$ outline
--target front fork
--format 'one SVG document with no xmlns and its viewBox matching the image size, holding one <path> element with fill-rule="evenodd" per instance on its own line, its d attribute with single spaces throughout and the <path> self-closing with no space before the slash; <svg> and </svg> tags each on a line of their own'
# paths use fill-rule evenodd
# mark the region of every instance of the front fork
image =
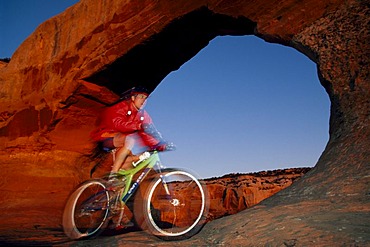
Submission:
<svg viewBox="0 0 370 247">
<path fill-rule="evenodd" d="M 162 181 L 162 183 L 165 189 L 167 195 L 171 195 L 170 194 L 167 183 L 166 182 L 163 175 L 161 173 L 160 177 Z"/>
<path fill-rule="evenodd" d="M 162 168 L 163 168 L 160 162 L 158 160 L 156 164 L 156 165 L 158 169 L 158 172 L 162 182 L 163 186 L 165 189 L 167 195 L 171 195 L 170 194 L 168 187 L 168 186 L 162 173 Z"/>
<path fill-rule="evenodd" d="M 166 198 L 168 199 L 169 203 L 173 205 L 175 207 L 180 206 L 180 202 L 179 199 L 173 198 L 173 195 L 171 194 L 170 193 L 168 185 L 163 174 L 161 172 L 160 177 L 162 181 L 162 184 L 165 190 L 166 194 Z"/>
<path fill-rule="evenodd" d="M 159 167 L 161 182 L 162 180 L 162 184 L 165 190 L 167 196 L 166 197 L 173 206 L 176 207 L 180 206 L 180 202 L 179 199 L 173 198 L 173 195 L 170 194 L 169 188 L 164 175 L 162 173 Z"/>
</svg>

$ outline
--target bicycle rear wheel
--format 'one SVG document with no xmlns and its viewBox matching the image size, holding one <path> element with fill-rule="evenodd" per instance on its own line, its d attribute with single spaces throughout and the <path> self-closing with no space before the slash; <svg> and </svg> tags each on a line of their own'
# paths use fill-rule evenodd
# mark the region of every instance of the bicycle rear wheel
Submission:
<svg viewBox="0 0 370 247">
<path fill-rule="evenodd" d="M 88 238 L 96 235 L 102 231 L 108 224 L 109 206 L 109 195 L 103 180 L 97 179 L 99 180 L 92 180 L 85 182 L 76 189 L 69 198 L 65 207 L 63 215 L 63 226 L 65 234 L 72 239 Z"/>
<path fill-rule="evenodd" d="M 206 188 L 202 184 L 196 177 L 188 172 L 180 170 L 172 170 L 161 173 L 161 177 L 157 178 L 148 189 L 147 199 L 144 203 L 144 216 L 147 226 L 151 233 L 164 240 L 179 240 L 188 238 L 196 234 L 203 227 L 208 211 L 208 196 Z"/>
</svg>

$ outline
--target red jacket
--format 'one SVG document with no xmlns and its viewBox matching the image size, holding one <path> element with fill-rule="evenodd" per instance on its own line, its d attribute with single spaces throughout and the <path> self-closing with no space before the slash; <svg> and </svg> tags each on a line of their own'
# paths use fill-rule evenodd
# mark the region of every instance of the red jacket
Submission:
<svg viewBox="0 0 370 247">
<path fill-rule="evenodd" d="M 105 109 L 100 117 L 100 121 L 99 126 L 96 130 L 91 133 L 91 137 L 96 141 L 101 141 L 110 136 L 114 136 L 114 133 L 120 132 L 126 134 L 138 133 L 145 145 L 151 147 L 157 145 L 160 141 L 145 132 L 141 127 L 145 124 L 152 124 L 152 120 L 148 113 L 144 110 L 138 111 L 129 99 L 118 103 L 112 106 Z"/>
</svg>

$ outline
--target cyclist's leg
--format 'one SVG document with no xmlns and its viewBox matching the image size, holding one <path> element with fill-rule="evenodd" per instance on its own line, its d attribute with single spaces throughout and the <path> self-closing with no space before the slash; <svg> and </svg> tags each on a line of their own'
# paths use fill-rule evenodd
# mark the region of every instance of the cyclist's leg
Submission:
<svg viewBox="0 0 370 247">
<path fill-rule="evenodd" d="M 117 230 L 134 226 L 133 222 L 131 221 L 133 217 L 133 214 L 127 205 L 121 204 L 122 205 L 117 204 L 116 213 L 112 218 L 112 224 L 110 227 L 111 229 L 115 229 Z"/>
<path fill-rule="evenodd" d="M 111 172 L 112 173 L 117 173 L 126 159 L 130 152 L 130 150 L 124 147 L 120 147 L 122 148 L 119 148 L 115 155 L 115 160 L 112 167 Z"/>
<path fill-rule="evenodd" d="M 130 163 L 125 163 L 125 161 L 127 157 L 130 153 L 135 141 L 135 139 L 130 135 L 125 135 L 121 133 L 119 133 L 114 136 L 113 141 L 113 145 L 118 148 L 119 148 L 115 155 L 115 160 L 113 164 L 111 172 L 114 173 L 118 172 L 119 169 L 128 169 L 132 168 Z"/>
</svg>

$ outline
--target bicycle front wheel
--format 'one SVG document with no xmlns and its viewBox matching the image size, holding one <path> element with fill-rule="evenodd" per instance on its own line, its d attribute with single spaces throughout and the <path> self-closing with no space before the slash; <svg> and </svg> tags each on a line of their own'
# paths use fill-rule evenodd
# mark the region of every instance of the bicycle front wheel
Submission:
<svg viewBox="0 0 370 247">
<path fill-rule="evenodd" d="M 91 180 L 86 182 L 85 182 L 76 189 L 69 198 L 65 207 L 63 215 L 63 226 L 65 234 L 72 239 L 88 238 L 98 234 L 102 230 L 108 225 L 107 219 L 109 214 L 109 195 L 103 180 Z"/>
<path fill-rule="evenodd" d="M 196 234 L 204 225 L 206 216 L 208 212 L 208 196 L 206 188 L 202 184 L 195 176 L 188 172 L 180 170 L 172 170 L 161 173 L 159 178 L 153 181 L 152 185 L 148 189 L 147 199 L 144 204 L 144 217 L 148 228 L 153 234 L 162 239 L 167 240 L 179 240 L 188 238 Z"/>
</svg>

